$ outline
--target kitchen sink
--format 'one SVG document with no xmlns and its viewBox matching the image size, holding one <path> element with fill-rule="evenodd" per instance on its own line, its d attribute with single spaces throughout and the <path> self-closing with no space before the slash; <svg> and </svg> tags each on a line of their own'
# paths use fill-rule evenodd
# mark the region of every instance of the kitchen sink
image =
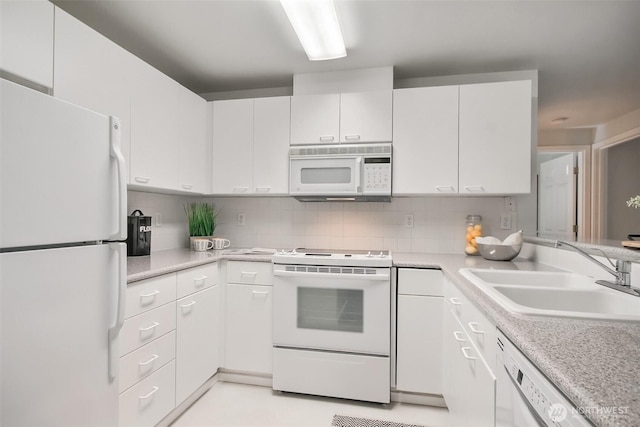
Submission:
<svg viewBox="0 0 640 427">
<path fill-rule="evenodd" d="M 566 272 L 552 272 L 472 269 L 464 268 L 459 272 L 508 311 L 525 315 L 636 321 L 640 321 L 640 298 L 598 285 L 592 277 Z"/>
<path fill-rule="evenodd" d="M 587 276 L 566 272 L 523 271 L 515 270 L 498 270 L 476 269 L 463 269 L 468 271 L 474 276 L 484 282 L 494 285 L 524 286 L 581 289 L 599 288 L 599 285 L 595 284 L 595 280 Z"/>
</svg>

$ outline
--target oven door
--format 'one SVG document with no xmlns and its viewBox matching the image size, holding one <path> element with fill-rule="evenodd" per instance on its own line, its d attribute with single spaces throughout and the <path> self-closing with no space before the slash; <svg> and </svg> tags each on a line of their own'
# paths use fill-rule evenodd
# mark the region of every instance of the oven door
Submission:
<svg viewBox="0 0 640 427">
<path fill-rule="evenodd" d="M 390 268 L 366 268 L 274 265 L 274 317 L 273 332 L 274 346 L 327 350 L 388 356 L 390 352 Z"/>
<path fill-rule="evenodd" d="M 290 157 L 290 195 L 295 196 L 355 196 L 361 194 L 361 175 L 362 157 L 356 156 L 352 157 L 299 158 Z"/>
</svg>

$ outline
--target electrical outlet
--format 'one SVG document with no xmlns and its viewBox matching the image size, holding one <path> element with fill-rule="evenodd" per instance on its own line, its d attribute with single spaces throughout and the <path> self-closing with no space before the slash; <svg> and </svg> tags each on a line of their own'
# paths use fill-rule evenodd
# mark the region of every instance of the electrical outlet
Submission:
<svg viewBox="0 0 640 427">
<path fill-rule="evenodd" d="M 512 228 L 512 219 L 511 215 L 507 214 L 502 214 L 500 218 L 500 228 L 504 230 L 511 230 Z"/>
<path fill-rule="evenodd" d="M 239 212 L 237 215 L 237 225 L 240 226 L 244 226 L 246 222 L 246 217 L 244 212 Z"/>
<path fill-rule="evenodd" d="M 505 202 L 504 210 L 505 212 L 510 213 L 514 213 L 516 212 L 516 208 L 515 201 L 514 197 L 509 196 L 504 198 L 504 204 Z"/>
<path fill-rule="evenodd" d="M 405 217 L 405 221 L 404 221 L 406 229 L 407 228 L 413 228 L 414 226 L 414 215 L 412 214 L 406 214 Z"/>
<path fill-rule="evenodd" d="M 161 212 L 160 214 L 159 212 L 155 214 L 155 226 L 157 227 L 161 227 L 162 225 L 162 221 Z"/>
</svg>

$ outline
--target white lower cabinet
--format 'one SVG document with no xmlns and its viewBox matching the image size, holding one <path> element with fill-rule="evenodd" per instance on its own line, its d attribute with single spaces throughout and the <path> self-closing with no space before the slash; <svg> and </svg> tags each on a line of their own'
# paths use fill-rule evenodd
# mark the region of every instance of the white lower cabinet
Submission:
<svg viewBox="0 0 640 427">
<path fill-rule="evenodd" d="M 495 426 L 495 405 L 496 379 L 492 367 L 495 363 L 488 363 L 472 337 L 475 333 L 468 330 L 468 326 L 463 325 L 456 313 L 459 305 L 466 305 L 470 303 L 463 297 L 454 297 L 452 302 L 448 298 L 445 306 L 443 336 L 443 393 L 449 412 L 448 426 Z M 451 287 L 455 285 L 445 284 Z"/>
<path fill-rule="evenodd" d="M 396 373 L 396 389 L 399 391 L 434 394 L 442 394 L 442 364 L 443 292 L 443 276 L 440 270 L 400 268 L 398 272 L 397 340 Z"/>
<path fill-rule="evenodd" d="M 143 380 L 120 395 L 120 402 L 119 427 L 129 427 L 154 426 L 172 410 L 175 408 L 175 362 L 171 361 L 156 372 Z"/>
<path fill-rule="evenodd" d="M 224 367 L 229 370 L 272 375 L 272 330 L 273 276 L 271 263 L 228 261 L 227 270 L 225 330 L 225 348 Z"/>
<path fill-rule="evenodd" d="M 176 404 L 180 404 L 210 378 L 215 374 L 219 366 L 220 336 L 220 294 L 218 284 L 178 300 L 176 308 L 177 325 L 176 384 Z"/>
<path fill-rule="evenodd" d="M 262 285 L 227 284 L 226 307 L 225 365 L 226 369 L 237 371 L 267 374 L 272 374 L 272 309 L 273 287 Z"/>
<path fill-rule="evenodd" d="M 157 424 L 215 374 L 220 364 L 220 289 L 218 285 L 218 267 L 216 262 L 132 283 L 127 288 L 126 320 L 120 334 L 119 388 L 120 394 L 120 426 L 150 427 Z"/>
</svg>

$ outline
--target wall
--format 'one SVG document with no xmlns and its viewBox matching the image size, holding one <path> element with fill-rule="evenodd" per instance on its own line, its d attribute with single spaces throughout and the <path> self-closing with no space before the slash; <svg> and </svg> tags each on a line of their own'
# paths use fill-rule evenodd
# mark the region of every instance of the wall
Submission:
<svg viewBox="0 0 640 427">
<path fill-rule="evenodd" d="M 559 146 L 582 145 L 591 145 L 594 141 L 594 130 L 590 128 L 586 128 L 582 129 L 568 129 L 546 130 L 538 130 L 538 146 Z"/>
<path fill-rule="evenodd" d="M 606 190 L 607 204 L 607 234 L 604 238 L 615 240 L 627 240 L 627 234 L 640 234 L 640 210 L 627 207 L 626 202 L 630 198 L 640 194 L 640 152 L 640 137 L 607 149 L 607 186 Z"/>
<path fill-rule="evenodd" d="M 396 251 L 462 253 L 465 241 L 465 219 L 468 214 L 482 214 L 485 234 L 503 238 L 513 231 L 499 230 L 499 223 L 504 204 L 503 197 L 457 197 L 393 198 L 391 203 L 332 202 L 304 203 L 288 197 L 274 198 L 211 198 L 219 212 L 219 222 L 215 235 L 230 239 L 233 247 L 265 247 L 278 249 L 295 247 L 353 249 L 380 249 Z M 404 226 L 406 214 L 414 214 L 414 228 L 408 228 Z M 238 213 L 245 213 L 245 226 L 237 224 Z"/>
<path fill-rule="evenodd" d="M 198 199 L 191 196 L 182 196 L 128 191 L 128 214 L 131 214 L 135 209 L 139 209 L 147 216 L 153 216 L 152 223 L 151 248 L 152 252 L 168 249 L 184 247 L 188 247 L 188 228 L 184 206 L 190 202 Z"/>
</svg>

